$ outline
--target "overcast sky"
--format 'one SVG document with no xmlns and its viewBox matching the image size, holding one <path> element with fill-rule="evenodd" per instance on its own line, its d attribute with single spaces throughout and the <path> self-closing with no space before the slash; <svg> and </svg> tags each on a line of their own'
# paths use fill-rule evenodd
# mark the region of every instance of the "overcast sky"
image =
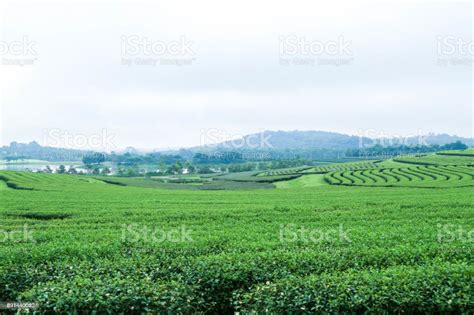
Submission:
<svg viewBox="0 0 474 315">
<path fill-rule="evenodd" d="M 110 150 L 131 146 L 148 149 L 199 145 L 210 130 L 218 130 L 223 137 L 240 135 L 267 130 L 323 130 L 354 134 L 362 132 L 368 135 L 403 135 L 434 132 L 473 137 L 472 71 L 472 2 L 382 1 L 377 2 L 289 1 L 168 1 L 148 2 L 67 2 L 12 2 L 1 5 L 0 72 L 2 95 L 0 143 L 37 141 L 42 145 L 88 147 Z"/>
</svg>

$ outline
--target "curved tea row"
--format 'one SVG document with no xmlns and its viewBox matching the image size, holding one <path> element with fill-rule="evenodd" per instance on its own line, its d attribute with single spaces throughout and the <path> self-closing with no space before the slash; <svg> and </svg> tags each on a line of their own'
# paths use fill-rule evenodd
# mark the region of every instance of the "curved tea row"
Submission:
<svg viewBox="0 0 474 315">
<path fill-rule="evenodd" d="M 372 169 L 378 167 L 377 163 L 381 162 L 377 160 L 378 161 L 363 161 L 359 162 L 341 163 L 336 163 L 314 167 L 310 169 L 300 172 L 306 174 L 317 173 L 321 173 L 319 174 L 337 171 L 350 171 L 355 170 Z"/>
<path fill-rule="evenodd" d="M 438 187 L 469 186 L 474 185 L 474 168 L 465 166 L 411 166 L 403 168 L 381 168 L 361 170 L 348 170 L 332 172 L 325 175 L 325 179 L 329 184 L 338 185 L 361 186 L 402 186 L 425 187 Z"/>
</svg>

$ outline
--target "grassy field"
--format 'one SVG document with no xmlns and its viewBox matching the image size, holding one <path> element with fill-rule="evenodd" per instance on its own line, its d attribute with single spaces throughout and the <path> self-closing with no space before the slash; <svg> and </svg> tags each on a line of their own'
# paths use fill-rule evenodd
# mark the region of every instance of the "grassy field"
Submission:
<svg viewBox="0 0 474 315">
<path fill-rule="evenodd" d="M 323 174 L 299 174 L 297 178 L 267 184 L 278 189 L 255 189 L 241 186 L 218 191 L 189 188 L 224 182 L 230 185 L 242 184 L 242 179 L 289 175 L 285 174 L 233 174 L 236 181 L 231 178 L 194 183 L 165 183 L 151 179 L 105 177 L 97 177 L 0 171 L 0 238 L 0 301 L 24 301 L 38 303 L 38 312 L 59 313 L 200 313 L 381 313 L 456 313 L 472 314 L 474 310 L 474 230 L 473 169 L 466 166 L 455 166 L 448 161 L 434 166 L 391 162 L 379 165 L 342 165 Z M 186 189 L 172 189 L 171 185 L 184 185 Z"/>
</svg>

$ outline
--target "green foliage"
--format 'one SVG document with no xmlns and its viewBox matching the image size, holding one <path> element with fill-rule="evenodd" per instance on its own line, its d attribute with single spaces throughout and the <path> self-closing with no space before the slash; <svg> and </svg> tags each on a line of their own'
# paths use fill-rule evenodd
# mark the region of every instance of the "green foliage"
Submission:
<svg viewBox="0 0 474 315">
<path fill-rule="evenodd" d="M 128 314 L 155 313 L 192 313 L 196 309 L 192 306 L 203 304 L 202 300 L 195 293 L 195 288 L 176 281 L 163 282 L 143 281 L 138 273 L 131 277 L 109 277 L 106 282 L 99 278 L 79 276 L 72 278 L 60 278 L 55 281 L 44 283 L 41 287 L 37 286 L 30 290 L 23 293 L 21 297 L 24 300 L 33 300 L 40 304 L 43 310 L 52 310 L 56 313 L 80 313 L 86 310 L 107 314 L 120 313 L 126 310 Z"/>
<path fill-rule="evenodd" d="M 265 172 L 259 174 L 256 176 L 269 176 L 288 175 L 297 174 L 302 172 L 311 168 L 310 166 L 299 166 L 301 167 L 296 167 L 279 169 Z"/>
<path fill-rule="evenodd" d="M 387 146 L 378 144 L 364 148 L 352 149 L 348 149 L 346 153 L 347 156 L 362 157 L 373 156 L 371 157 L 382 156 L 390 156 L 392 157 L 400 155 L 409 154 L 424 153 L 440 151 L 447 150 L 464 150 L 468 148 L 466 144 L 459 141 L 454 142 L 443 145 L 433 144 L 435 145 L 395 145 Z"/>
<path fill-rule="evenodd" d="M 275 187 L 271 184 L 267 183 L 251 182 L 225 181 L 214 181 L 210 179 L 182 177 L 182 178 L 159 177 L 155 178 L 141 177 L 132 177 L 134 178 L 107 176 L 109 177 L 93 177 L 96 179 L 103 182 L 114 185 L 136 187 L 162 189 L 193 190 L 225 190 L 248 189 L 270 189 Z"/>
<path fill-rule="evenodd" d="M 451 150 L 439 152 L 435 153 L 439 155 L 464 156 L 474 157 L 474 148 L 468 148 L 470 149 L 460 150 Z"/>
<path fill-rule="evenodd" d="M 83 156 L 82 161 L 83 163 L 88 165 L 93 164 L 99 164 L 105 161 L 106 157 L 106 154 L 94 152 Z"/>
<path fill-rule="evenodd" d="M 77 174 L 77 170 L 71 165 L 68 170 L 68 173 L 71 174 Z"/>
<path fill-rule="evenodd" d="M 255 286 L 250 292 L 238 291 L 234 294 L 234 307 L 243 314 L 260 313 L 298 313 L 317 314 L 362 313 L 380 314 L 387 313 L 469 313 L 472 309 L 472 300 L 474 273 L 474 268 L 465 264 L 439 264 L 420 267 L 402 266 L 393 267 L 382 270 L 373 270 L 363 271 L 349 270 L 338 275 L 330 274 L 324 274 L 320 276 L 301 277 L 293 277 L 289 279 Z"/>
<path fill-rule="evenodd" d="M 215 181 L 216 180 L 243 182 L 269 183 L 271 183 L 298 178 L 302 174 L 272 175 L 266 175 L 258 176 L 260 172 L 258 171 L 248 171 L 246 172 L 242 172 L 225 174 L 214 177 Z"/>
<path fill-rule="evenodd" d="M 57 171 L 57 173 L 62 174 L 66 173 L 66 169 L 64 165 L 60 165 Z"/>
<path fill-rule="evenodd" d="M 474 186 L 474 169 L 463 166 L 439 165 L 433 165 L 429 166 L 413 166 L 401 168 L 381 168 L 364 170 L 344 171 L 332 172 L 325 175 L 325 179 L 328 183 L 338 185 L 371 186 L 386 186 L 425 187 L 434 188 L 464 186 Z"/>
<path fill-rule="evenodd" d="M 357 162 L 339 163 L 335 163 L 326 165 L 323 165 L 301 171 L 301 173 L 306 174 L 321 174 L 336 171 L 353 170 L 378 168 L 378 163 L 382 162 L 379 160 L 367 160 L 363 161 Z"/>
<path fill-rule="evenodd" d="M 30 301 L 39 303 L 39 313 L 167 313 L 171 314 L 218 313 L 381 313 L 473 313 L 473 243 L 468 233 L 460 234 L 456 230 L 472 231 L 474 226 L 472 188 L 473 174 L 472 167 L 450 165 L 426 166 L 368 161 L 330 166 L 323 174 L 301 174 L 315 169 L 297 168 L 280 170 L 278 174 L 264 174 L 260 171 L 239 173 L 184 176 L 136 177 L 97 176 L 1 171 L 0 231 L 15 231 L 26 225 L 33 231 L 34 242 L 0 242 L 0 301 Z M 177 242 L 167 239 L 161 241 L 130 237 L 123 233 L 126 225 L 149 229 L 158 228 L 167 231 L 183 227 L 191 231 L 192 240 Z M 282 238 L 282 228 L 296 227 L 311 231 L 331 232 L 334 237 L 309 240 L 302 237 Z M 286 189 L 272 189 L 274 184 L 262 182 L 277 179 L 288 184 Z M 330 185 L 321 181 L 322 177 L 333 178 L 340 185 Z M 341 226 L 347 234 L 345 238 L 338 237 Z"/>
</svg>

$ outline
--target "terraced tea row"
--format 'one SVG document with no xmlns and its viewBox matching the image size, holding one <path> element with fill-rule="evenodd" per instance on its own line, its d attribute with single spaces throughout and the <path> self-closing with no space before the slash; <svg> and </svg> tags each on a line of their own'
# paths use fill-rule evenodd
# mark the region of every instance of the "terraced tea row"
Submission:
<svg viewBox="0 0 474 315">
<path fill-rule="evenodd" d="M 378 167 L 377 163 L 382 162 L 378 160 L 372 160 L 370 161 L 366 161 L 346 163 L 337 163 L 326 165 L 319 166 L 302 171 L 301 173 L 306 174 L 318 174 L 331 172 L 338 171 L 342 171 L 366 169 L 372 169 Z"/>
<path fill-rule="evenodd" d="M 260 173 L 260 171 L 247 171 L 245 172 L 241 172 L 224 174 L 213 177 L 213 180 L 220 181 L 228 181 L 243 182 L 266 183 L 271 183 L 288 180 L 294 179 L 302 175 L 298 173 L 284 174 L 278 175 L 258 176 Z"/>
<path fill-rule="evenodd" d="M 87 176 L 77 176 L 61 174 L 36 173 L 13 171 L 3 171 L 0 175 L 0 181 L 4 182 L 9 188 L 24 190 L 62 189 L 61 190 L 70 188 L 75 189 L 82 187 L 83 184 L 89 184 L 93 183 L 98 184 L 105 184 L 101 181 Z"/>
<path fill-rule="evenodd" d="M 288 168 L 273 170 L 268 171 L 260 173 L 257 175 L 258 177 L 269 176 L 273 176 L 290 175 L 297 174 L 301 172 L 312 168 L 309 166 L 303 166 L 301 167 L 296 167 Z"/>
<path fill-rule="evenodd" d="M 364 186 L 395 186 L 418 187 L 447 187 L 474 186 L 474 168 L 463 166 L 412 166 L 404 168 L 384 168 L 361 170 L 331 172 L 325 175 L 326 182 L 335 185 Z"/>
</svg>

